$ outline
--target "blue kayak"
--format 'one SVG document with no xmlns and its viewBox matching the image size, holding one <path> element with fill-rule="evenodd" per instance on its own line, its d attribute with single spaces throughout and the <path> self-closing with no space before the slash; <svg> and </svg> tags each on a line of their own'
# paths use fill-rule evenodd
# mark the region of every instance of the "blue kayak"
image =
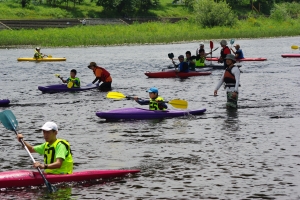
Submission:
<svg viewBox="0 0 300 200">
<path fill-rule="evenodd" d="M 96 89 L 97 87 L 97 85 L 88 86 L 78 87 L 68 88 L 66 84 L 58 84 L 56 85 L 42 86 L 38 86 L 38 89 L 44 93 L 49 93 L 66 92 L 72 92 L 83 91 L 87 90 Z"/>
</svg>

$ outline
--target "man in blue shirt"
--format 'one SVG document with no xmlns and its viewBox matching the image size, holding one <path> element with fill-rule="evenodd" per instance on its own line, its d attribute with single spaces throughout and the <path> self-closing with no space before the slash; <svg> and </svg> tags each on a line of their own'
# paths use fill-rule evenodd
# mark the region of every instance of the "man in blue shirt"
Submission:
<svg viewBox="0 0 300 200">
<path fill-rule="evenodd" d="M 240 48 L 240 45 L 238 44 L 234 46 L 236 50 L 235 52 L 231 47 L 231 51 L 235 54 L 235 58 L 238 59 L 243 59 L 244 57 L 243 52 Z"/>
</svg>

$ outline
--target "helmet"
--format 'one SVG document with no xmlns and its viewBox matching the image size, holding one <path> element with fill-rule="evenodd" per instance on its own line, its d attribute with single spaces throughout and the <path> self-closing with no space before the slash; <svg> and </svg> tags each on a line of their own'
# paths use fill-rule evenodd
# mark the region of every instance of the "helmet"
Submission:
<svg viewBox="0 0 300 200">
<path fill-rule="evenodd" d="M 220 45 L 227 45 L 227 41 L 225 40 L 221 40 Z"/>
<path fill-rule="evenodd" d="M 202 42 L 200 42 L 199 46 L 204 46 L 204 43 Z"/>
<path fill-rule="evenodd" d="M 36 50 L 40 50 L 40 47 L 36 47 Z"/>
<path fill-rule="evenodd" d="M 235 64 L 236 60 L 235 56 L 231 54 L 227 54 L 225 58 L 225 60 L 229 59 L 233 61 Z"/>
</svg>

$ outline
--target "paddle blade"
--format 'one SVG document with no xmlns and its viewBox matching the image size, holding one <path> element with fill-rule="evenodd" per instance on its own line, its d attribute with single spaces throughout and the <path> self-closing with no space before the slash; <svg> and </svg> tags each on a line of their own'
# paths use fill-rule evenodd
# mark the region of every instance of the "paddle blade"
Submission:
<svg viewBox="0 0 300 200">
<path fill-rule="evenodd" d="M 45 185 L 46 185 L 48 190 L 50 193 L 54 193 L 55 192 L 59 190 L 54 186 L 50 184 L 46 179 L 45 181 Z"/>
<path fill-rule="evenodd" d="M 214 45 L 212 41 L 210 41 L 210 49 L 213 49 Z"/>
<path fill-rule="evenodd" d="M 74 84 L 72 81 L 69 81 L 67 85 L 68 88 L 72 88 Z"/>
<path fill-rule="evenodd" d="M 16 130 L 18 126 L 18 122 L 16 118 L 12 112 L 11 110 L 6 110 L 0 113 L 0 118 L 1 122 L 5 128 L 12 131 L 16 131 Z"/>
<path fill-rule="evenodd" d="M 188 102 L 184 100 L 176 99 L 170 101 L 167 103 L 171 104 L 174 108 L 183 109 L 187 109 L 188 106 Z"/>
<path fill-rule="evenodd" d="M 231 46 L 233 43 L 234 45 L 235 39 L 231 39 L 230 42 Z"/>
<path fill-rule="evenodd" d="M 120 99 L 125 98 L 127 97 L 123 94 L 118 92 L 110 92 L 107 94 L 107 98 Z"/>
<path fill-rule="evenodd" d="M 169 53 L 168 56 L 171 60 L 172 59 L 174 58 L 174 54 L 173 53 Z"/>
<path fill-rule="evenodd" d="M 291 48 L 295 50 L 300 48 L 298 47 L 300 46 L 295 45 L 292 45 Z"/>
<path fill-rule="evenodd" d="M 58 79 L 60 76 L 60 74 L 55 74 L 55 75 Z"/>
</svg>

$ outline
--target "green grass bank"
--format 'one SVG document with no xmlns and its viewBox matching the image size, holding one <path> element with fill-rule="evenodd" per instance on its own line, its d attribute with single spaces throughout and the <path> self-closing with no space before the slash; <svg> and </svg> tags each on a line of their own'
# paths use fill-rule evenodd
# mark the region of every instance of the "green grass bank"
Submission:
<svg viewBox="0 0 300 200">
<path fill-rule="evenodd" d="M 193 22 L 183 21 L 174 24 L 166 23 L 148 23 L 128 25 L 110 25 L 88 26 L 79 26 L 70 28 L 60 29 L 19 30 L 5 30 L 1 31 L 0 46 L 5 47 L 28 45 L 30 46 L 55 47 L 97 46 L 118 45 L 138 44 L 157 43 L 171 43 L 187 41 L 204 40 L 230 38 L 254 38 L 269 37 L 292 36 L 300 35 L 300 19 L 291 19 L 283 22 L 279 22 L 268 18 L 258 18 L 260 19 L 250 18 L 244 21 L 239 21 L 237 25 L 231 28 L 227 27 L 201 28 Z"/>
</svg>

